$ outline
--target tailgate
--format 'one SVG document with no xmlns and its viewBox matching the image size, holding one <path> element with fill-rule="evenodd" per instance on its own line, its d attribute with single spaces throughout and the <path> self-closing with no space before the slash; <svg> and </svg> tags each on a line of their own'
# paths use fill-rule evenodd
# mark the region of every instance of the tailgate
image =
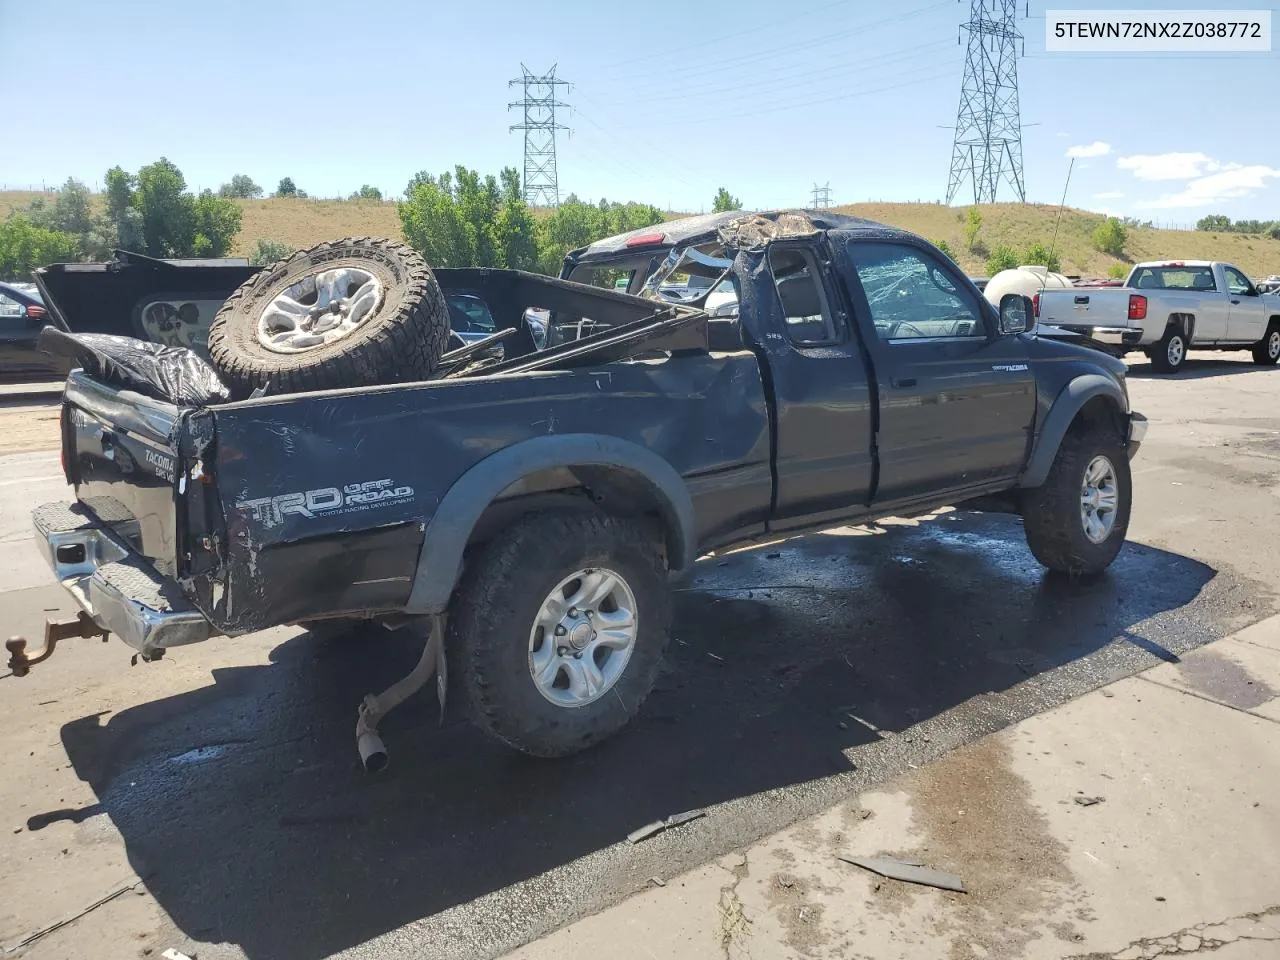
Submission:
<svg viewBox="0 0 1280 960">
<path fill-rule="evenodd" d="M 68 380 L 63 411 L 63 454 L 69 481 L 75 486 L 77 498 L 162 574 L 172 577 L 177 573 L 178 509 L 184 486 L 177 437 L 182 413 L 177 406 L 102 384 L 76 370 Z"/>
<path fill-rule="evenodd" d="M 1053 324 L 1128 327 L 1128 310 L 1129 290 L 1116 288 L 1071 288 L 1055 290 L 1045 290 L 1040 297 L 1040 322 Z"/>
</svg>

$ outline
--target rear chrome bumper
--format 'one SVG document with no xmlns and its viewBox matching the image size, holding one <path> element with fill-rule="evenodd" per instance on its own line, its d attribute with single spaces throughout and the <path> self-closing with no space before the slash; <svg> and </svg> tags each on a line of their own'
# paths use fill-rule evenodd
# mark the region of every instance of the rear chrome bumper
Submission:
<svg viewBox="0 0 1280 960">
<path fill-rule="evenodd" d="M 204 641 L 215 632 L 206 618 L 183 596 L 177 584 L 165 578 L 125 542 L 81 504 L 51 503 L 37 508 L 32 515 L 36 540 L 55 574 L 85 612 L 103 629 L 120 637 L 127 644 L 150 658 L 166 648 Z"/>
<path fill-rule="evenodd" d="M 1149 422 L 1145 416 L 1136 412 L 1130 414 L 1130 421 L 1128 441 L 1128 448 L 1129 458 L 1132 459 L 1137 453 L 1148 432 Z"/>
<path fill-rule="evenodd" d="M 1130 348 L 1135 348 L 1141 344 L 1143 334 L 1143 330 L 1139 328 L 1091 326 L 1072 324 L 1056 324 L 1062 329 L 1076 333 L 1098 342 L 1111 346 Z"/>
</svg>

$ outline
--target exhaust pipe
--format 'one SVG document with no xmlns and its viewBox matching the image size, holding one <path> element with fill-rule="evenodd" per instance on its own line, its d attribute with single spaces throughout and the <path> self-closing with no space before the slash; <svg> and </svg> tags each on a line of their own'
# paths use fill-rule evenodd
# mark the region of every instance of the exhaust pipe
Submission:
<svg viewBox="0 0 1280 960">
<path fill-rule="evenodd" d="M 385 745 L 377 731 L 378 723 L 393 709 L 424 686 L 434 674 L 437 678 L 437 690 L 442 721 L 445 707 L 444 615 L 432 616 L 427 640 L 420 661 L 409 674 L 378 695 L 367 695 L 359 706 L 356 730 L 357 749 L 364 769 L 368 774 L 377 774 L 386 769 L 389 760 Z"/>
</svg>

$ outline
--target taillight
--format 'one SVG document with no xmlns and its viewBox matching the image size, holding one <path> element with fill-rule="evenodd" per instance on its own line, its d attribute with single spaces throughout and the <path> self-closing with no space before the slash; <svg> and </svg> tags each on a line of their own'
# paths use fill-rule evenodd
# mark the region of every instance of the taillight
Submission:
<svg viewBox="0 0 1280 960">
<path fill-rule="evenodd" d="M 32 304 L 26 307 L 26 314 L 29 319 L 44 319 L 47 315 L 47 310 L 42 306 Z"/>
<path fill-rule="evenodd" d="M 1147 298 L 1141 295 L 1131 294 L 1129 298 L 1128 309 L 1128 320 L 1142 320 L 1146 318 L 1147 314 Z"/>
<path fill-rule="evenodd" d="M 1040 293 L 1035 293 L 1032 298 L 1033 316 L 1037 318 L 1040 316 Z"/>
<path fill-rule="evenodd" d="M 666 235 L 660 232 L 638 234 L 629 238 L 626 242 L 626 247 L 630 248 L 662 244 L 666 242 Z"/>
</svg>

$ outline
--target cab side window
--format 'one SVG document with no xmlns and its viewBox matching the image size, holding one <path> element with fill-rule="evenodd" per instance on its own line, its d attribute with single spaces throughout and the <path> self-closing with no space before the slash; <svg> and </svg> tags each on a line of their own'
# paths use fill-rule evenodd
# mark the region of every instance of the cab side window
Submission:
<svg viewBox="0 0 1280 960">
<path fill-rule="evenodd" d="M 810 250 L 798 247 L 774 246 L 769 249 L 768 258 L 776 290 L 785 320 L 787 334 L 792 343 L 802 347 L 836 343 L 840 338 L 816 259 Z"/>
<path fill-rule="evenodd" d="M 1233 295 L 1254 295 L 1254 289 L 1252 283 L 1237 270 L 1230 267 L 1225 267 L 1224 270 L 1226 275 L 1228 290 Z"/>
<path fill-rule="evenodd" d="M 982 309 L 971 292 L 957 285 L 953 274 L 928 252 L 910 246 L 891 243 L 862 243 L 854 241 L 849 244 L 847 250 L 865 295 L 877 335 L 886 342 L 926 339 L 985 337 L 987 333 Z"/>
</svg>

